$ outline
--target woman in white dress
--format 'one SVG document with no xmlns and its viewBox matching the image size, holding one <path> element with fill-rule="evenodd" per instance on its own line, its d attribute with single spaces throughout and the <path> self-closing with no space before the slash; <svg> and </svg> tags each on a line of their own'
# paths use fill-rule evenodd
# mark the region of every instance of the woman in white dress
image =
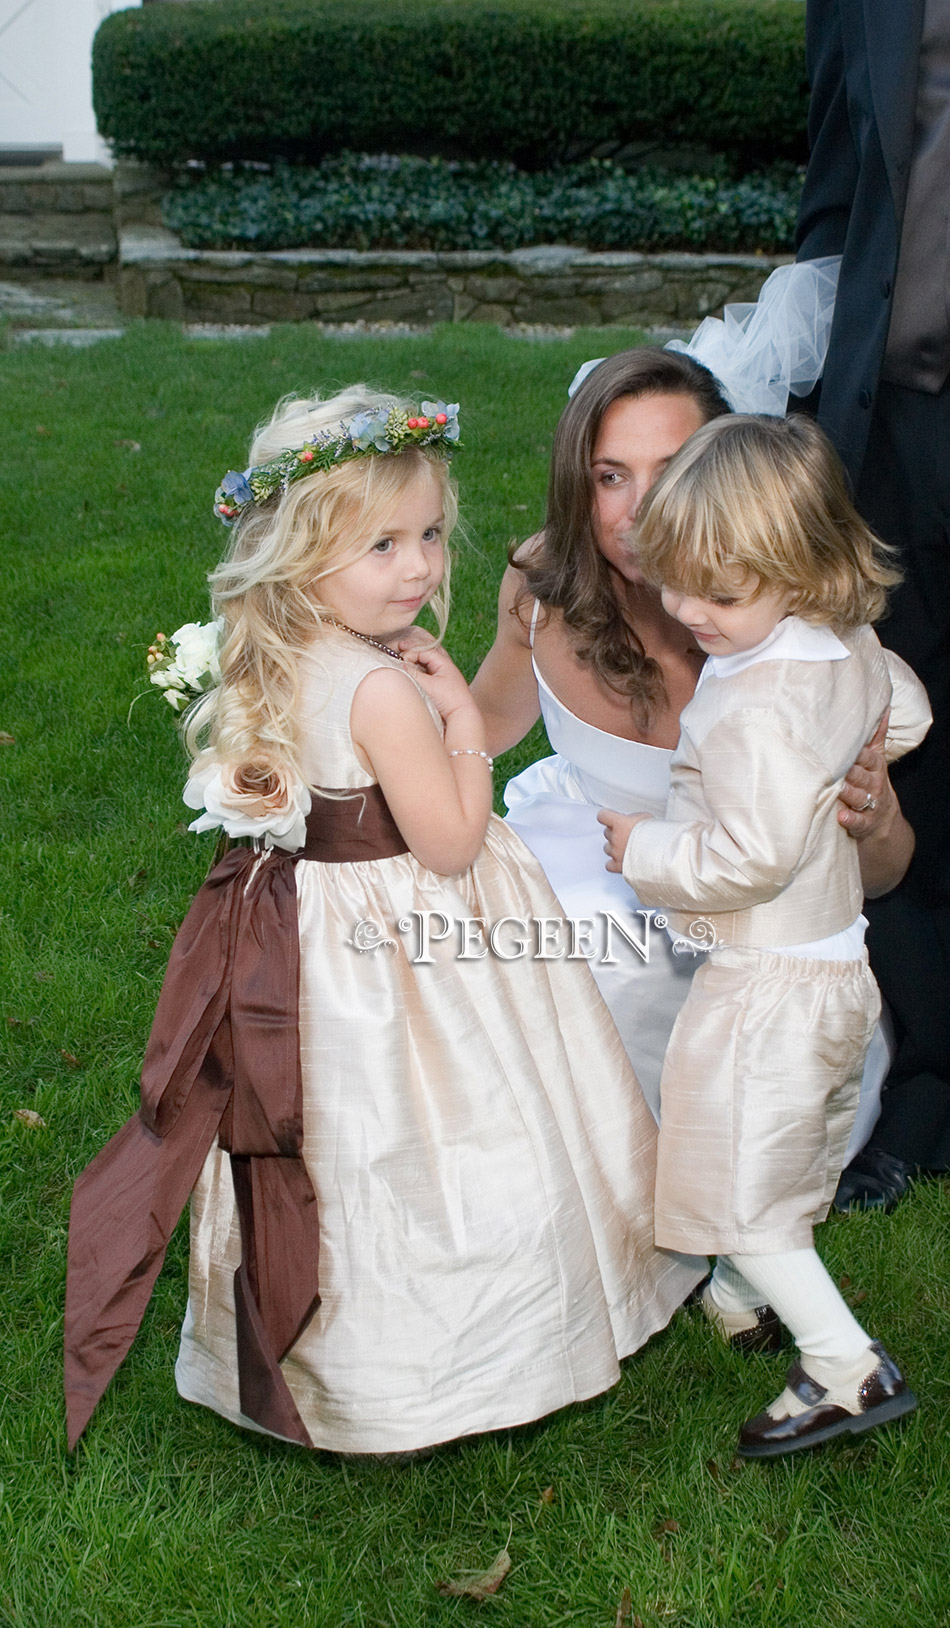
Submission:
<svg viewBox="0 0 950 1628">
<path fill-rule="evenodd" d="M 567 916 L 593 919 L 591 966 L 652 1107 L 658 1115 L 660 1067 L 672 1024 L 688 990 L 695 957 L 675 952 L 664 930 L 637 913 L 638 901 L 621 877 L 606 872 L 598 808 L 659 814 L 665 809 L 670 759 L 678 738 L 680 712 L 692 695 L 704 657 L 685 628 L 664 613 L 658 595 L 641 580 L 630 538 L 640 502 L 675 451 L 704 423 L 730 410 L 712 375 L 687 356 L 645 347 L 617 354 L 590 371 L 563 414 L 556 432 L 545 530 L 517 550 L 501 584 L 497 637 L 472 686 L 486 721 L 489 750 L 496 755 L 514 746 L 542 715 L 554 753 L 509 782 L 505 794 L 509 821 L 540 860 Z M 853 767 L 841 795 L 840 821 L 858 841 L 865 892 L 872 896 L 896 886 L 913 852 L 913 838 L 888 781 L 877 736 Z M 851 1151 L 863 1144 L 874 1122 L 887 1061 L 886 1041 L 879 1029 L 869 1056 Z M 608 946 L 603 913 L 610 911 L 641 947 L 638 951 L 613 926 Z"/>
</svg>

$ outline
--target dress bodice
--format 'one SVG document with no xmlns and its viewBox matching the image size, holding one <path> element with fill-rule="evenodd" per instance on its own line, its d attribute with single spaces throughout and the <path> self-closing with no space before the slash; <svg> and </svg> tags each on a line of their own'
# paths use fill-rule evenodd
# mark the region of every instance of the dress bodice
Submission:
<svg viewBox="0 0 950 1628">
<path fill-rule="evenodd" d="M 542 716 L 551 745 L 576 783 L 577 793 L 586 801 L 597 807 L 609 807 L 625 813 L 646 812 L 662 818 L 665 811 L 670 782 L 671 750 L 622 738 L 588 723 L 572 712 L 555 694 L 543 677 L 532 654 L 532 663 L 538 686 Z"/>
</svg>

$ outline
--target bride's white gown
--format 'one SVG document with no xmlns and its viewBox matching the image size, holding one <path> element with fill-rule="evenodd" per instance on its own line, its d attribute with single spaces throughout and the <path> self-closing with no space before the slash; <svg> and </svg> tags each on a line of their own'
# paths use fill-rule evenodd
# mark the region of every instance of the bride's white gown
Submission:
<svg viewBox="0 0 950 1628">
<path fill-rule="evenodd" d="M 504 794 L 508 821 L 539 860 L 568 918 L 594 918 L 592 971 L 635 1068 L 648 1102 L 659 1119 L 661 1063 L 674 1021 L 688 991 L 698 957 L 690 953 L 675 953 L 668 934 L 646 913 L 622 876 L 605 871 L 604 833 L 595 816 L 601 808 L 663 816 L 669 787 L 672 751 L 620 738 L 581 720 L 560 701 L 540 674 L 532 652 L 543 720 L 554 754 L 537 762 L 507 783 Z M 878 1024 L 865 1065 L 859 1107 L 845 1162 L 865 1144 L 878 1117 L 881 1086 L 889 1065 L 890 1049 L 884 1029 Z M 625 926 L 641 950 L 634 949 L 613 926 L 607 943 L 606 913 Z M 609 948 L 613 961 L 603 959 Z"/>
</svg>

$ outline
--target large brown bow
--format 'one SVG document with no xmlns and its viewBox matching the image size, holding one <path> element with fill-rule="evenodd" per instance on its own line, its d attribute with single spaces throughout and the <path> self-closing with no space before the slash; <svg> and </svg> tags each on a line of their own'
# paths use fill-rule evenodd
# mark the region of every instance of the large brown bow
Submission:
<svg viewBox="0 0 950 1628">
<path fill-rule="evenodd" d="M 304 848 L 293 856 L 234 848 L 211 873 L 196 897 L 175 940 L 143 1065 L 141 1107 L 79 1176 L 74 1188 L 70 1220 L 65 1331 L 65 1381 L 69 1445 L 72 1449 L 135 1337 L 166 1252 L 167 1244 L 215 1137 L 229 1151 L 243 1253 L 234 1281 L 240 1406 L 262 1428 L 308 1446 L 312 1445 L 279 1365 L 319 1305 L 317 1201 L 302 1156 L 302 1095 L 298 1022 L 299 958 L 295 860 L 342 863 L 379 860 L 408 852 L 378 785 L 315 795 Z"/>
<path fill-rule="evenodd" d="M 171 1235 L 216 1135 L 229 1152 L 241 1230 L 242 1259 L 234 1281 L 241 1408 L 268 1430 L 309 1446 L 310 1440 L 278 1364 L 318 1306 L 317 1271 L 319 1237 L 316 1198 L 301 1155 L 302 1101 L 297 1010 L 299 962 L 294 864 L 288 856 L 260 857 L 245 847 L 228 852 L 197 894 L 175 941 L 143 1065 L 141 1108 L 99 1153 L 75 1183 L 70 1219 L 65 1336 L 65 1381 L 69 1446 L 73 1447 L 136 1335 Z"/>
</svg>

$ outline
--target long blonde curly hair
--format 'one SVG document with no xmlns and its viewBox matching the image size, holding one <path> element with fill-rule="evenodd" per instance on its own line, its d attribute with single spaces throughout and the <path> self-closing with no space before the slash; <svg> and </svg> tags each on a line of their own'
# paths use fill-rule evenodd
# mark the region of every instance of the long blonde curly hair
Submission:
<svg viewBox="0 0 950 1628">
<path fill-rule="evenodd" d="M 428 470 L 442 489 L 447 538 L 457 520 L 457 496 L 445 460 L 419 447 L 392 454 L 370 454 L 298 480 L 263 503 L 248 506 L 235 525 L 228 554 L 210 575 L 213 612 L 224 621 L 220 686 L 201 697 L 185 718 L 184 741 L 193 758 L 213 757 L 229 765 L 236 792 L 262 798 L 269 796 L 282 771 L 299 769 L 298 709 L 300 660 L 334 614 L 320 601 L 319 581 L 356 559 L 376 538 L 405 491 Z M 249 466 L 260 466 L 363 411 L 412 405 L 358 383 L 330 398 L 290 398 L 279 403 L 272 417 L 255 432 L 249 451 Z M 449 614 L 449 560 L 446 554 L 445 576 L 431 604 L 441 639 Z"/>
</svg>

